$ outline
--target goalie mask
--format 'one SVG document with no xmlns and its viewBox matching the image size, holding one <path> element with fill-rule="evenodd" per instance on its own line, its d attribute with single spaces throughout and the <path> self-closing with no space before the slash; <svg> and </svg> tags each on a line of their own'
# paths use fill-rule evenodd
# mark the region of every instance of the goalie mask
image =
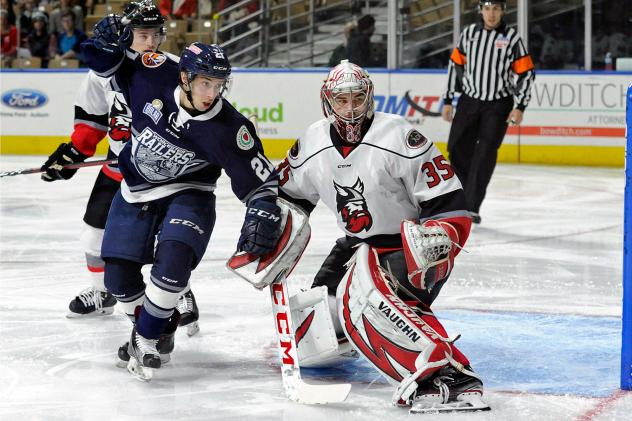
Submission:
<svg viewBox="0 0 632 421">
<path fill-rule="evenodd" d="M 374 115 L 374 91 L 373 84 L 367 71 L 347 60 L 342 60 L 340 64 L 332 69 L 325 80 L 320 93 L 323 112 L 328 121 L 333 124 L 341 138 L 348 143 L 356 143 L 362 140 L 361 126 L 364 121 Z"/>
</svg>

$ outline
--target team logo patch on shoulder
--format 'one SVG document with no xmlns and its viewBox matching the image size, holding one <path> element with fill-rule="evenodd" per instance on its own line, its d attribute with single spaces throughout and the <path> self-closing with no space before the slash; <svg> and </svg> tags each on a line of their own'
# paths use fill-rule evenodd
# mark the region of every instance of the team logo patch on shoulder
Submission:
<svg viewBox="0 0 632 421">
<path fill-rule="evenodd" d="M 242 126 L 239 130 L 237 134 L 237 146 L 243 150 L 247 150 L 251 149 L 254 145 L 254 140 L 251 134 L 247 130 L 246 126 Z"/>
<path fill-rule="evenodd" d="M 427 138 L 421 134 L 421 133 L 412 128 L 406 136 L 406 145 L 410 148 L 417 149 L 423 146 L 427 143 Z"/>
<path fill-rule="evenodd" d="M 161 65 L 166 61 L 167 57 L 163 54 L 151 52 L 147 52 L 142 55 L 141 60 L 144 66 L 151 68 L 155 68 Z"/>
<path fill-rule="evenodd" d="M 290 149 L 289 154 L 290 157 L 294 159 L 298 158 L 299 151 L 300 145 L 300 139 L 297 139 L 294 143 Z"/>
</svg>

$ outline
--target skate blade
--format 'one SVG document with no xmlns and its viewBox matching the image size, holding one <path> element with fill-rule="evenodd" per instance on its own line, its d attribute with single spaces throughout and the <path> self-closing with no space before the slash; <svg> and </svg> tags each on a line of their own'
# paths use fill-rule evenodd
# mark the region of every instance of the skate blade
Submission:
<svg viewBox="0 0 632 421">
<path fill-rule="evenodd" d="M 130 360 L 127 364 L 127 369 L 130 374 L 135 378 L 141 381 L 147 382 L 151 380 L 153 376 L 153 369 L 149 367 L 145 367 L 139 364 L 135 358 L 130 358 Z"/>
<path fill-rule="evenodd" d="M 200 330 L 198 322 L 197 321 L 191 323 L 186 326 L 187 328 L 187 334 L 190 338 L 191 337 L 197 334 Z"/>
<path fill-rule="evenodd" d="M 119 358 L 117 358 L 116 365 L 116 367 L 121 368 L 125 368 L 128 366 L 129 362 L 130 361 L 122 360 Z M 170 362 L 171 360 L 170 354 L 160 354 L 161 364 L 166 364 Z"/>
<path fill-rule="evenodd" d="M 442 404 L 443 403 L 423 402 L 418 402 L 414 403 L 409 411 L 410 414 L 433 414 L 453 412 L 465 412 L 486 411 L 491 410 L 490 406 L 483 401 L 480 396 L 468 396 L 460 400 Z"/>
<path fill-rule="evenodd" d="M 102 310 L 84 314 L 79 313 L 75 313 L 70 311 L 66 314 L 66 318 L 73 319 L 75 319 L 97 317 L 105 316 L 113 314 L 114 310 L 114 307 L 106 307 L 108 308 L 103 308 Z"/>
</svg>

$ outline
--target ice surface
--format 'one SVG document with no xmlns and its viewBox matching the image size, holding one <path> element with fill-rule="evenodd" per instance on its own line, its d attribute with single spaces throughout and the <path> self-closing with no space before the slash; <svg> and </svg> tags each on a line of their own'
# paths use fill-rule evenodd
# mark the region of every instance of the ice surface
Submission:
<svg viewBox="0 0 632 421">
<path fill-rule="evenodd" d="M 81 169 L 72 180 L 48 184 L 31 174 L 0 179 L 0 420 L 323 420 L 401 420 L 416 417 L 445 420 L 627 420 L 632 412 L 632 394 L 618 391 L 620 340 L 623 191 L 624 178 L 622 169 L 498 165 L 481 213 L 483 224 L 475 227 L 464 253 L 457 258 L 455 271 L 433 307 L 450 333 L 461 332 L 458 343 L 486 382 L 486 399 L 494 410 L 484 413 L 409 416 L 406 410 L 390 406 L 391 387 L 362 360 L 340 369 L 305 371 L 306 377 L 354 383 L 347 402 L 325 406 L 302 406 L 285 400 L 273 345 L 274 334 L 269 297 L 228 272 L 223 266 L 235 246 L 244 208 L 231 193 L 227 178 L 222 176 L 218 191 L 218 219 L 205 259 L 191 277 L 201 314 L 199 335 L 189 339 L 183 330 L 178 332 L 172 362 L 157 372 L 150 383 L 140 383 L 114 364 L 117 347 L 128 339 L 130 324 L 123 315 L 77 320 L 64 318 L 69 300 L 89 283 L 79 242 L 83 212 L 98 169 Z M 306 286 L 340 233 L 327 209 L 319 205 L 312 216 L 313 239 L 289 282 L 292 292 Z M 0 157 L 0 172 L 42 165 L 43 157 Z"/>
</svg>

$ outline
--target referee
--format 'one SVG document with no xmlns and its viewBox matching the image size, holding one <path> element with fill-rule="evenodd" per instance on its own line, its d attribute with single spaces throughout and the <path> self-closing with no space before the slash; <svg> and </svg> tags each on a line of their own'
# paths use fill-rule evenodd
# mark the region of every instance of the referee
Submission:
<svg viewBox="0 0 632 421">
<path fill-rule="evenodd" d="M 497 150 L 501 146 L 508 124 L 518 125 L 522 122 L 523 114 L 531 96 L 530 92 L 535 76 L 533 61 L 524 46 L 516 30 L 507 26 L 503 19 L 507 0 L 480 0 L 479 5 L 482 21 L 468 26 L 463 31 L 456 47 L 451 54 L 448 70 L 448 85 L 442 112 L 443 119 L 452 123 L 448 141 L 448 151 L 451 164 L 463 185 L 472 222 L 477 224 L 481 222 L 479 211 L 497 161 Z M 461 93 L 454 119 L 452 103 L 456 91 Z"/>
</svg>

